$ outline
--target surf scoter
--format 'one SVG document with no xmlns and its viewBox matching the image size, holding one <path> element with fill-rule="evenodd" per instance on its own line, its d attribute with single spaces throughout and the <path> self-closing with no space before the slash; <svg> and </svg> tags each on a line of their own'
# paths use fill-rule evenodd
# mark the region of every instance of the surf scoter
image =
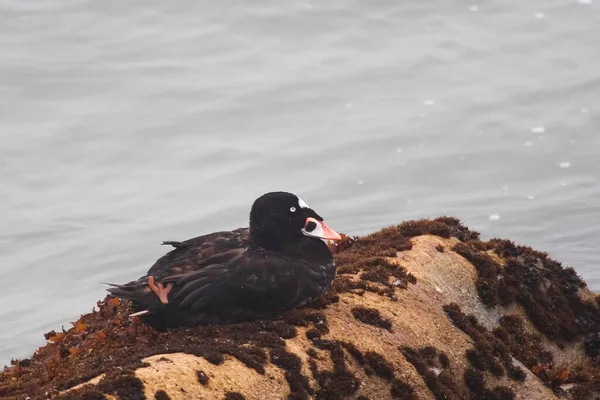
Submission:
<svg viewBox="0 0 600 400">
<path fill-rule="evenodd" d="M 319 298 L 330 285 L 335 275 L 335 267 L 332 254 L 324 240 L 340 240 L 340 235 L 328 227 L 320 216 L 298 197 L 293 194 L 284 192 L 271 192 L 260 197 L 254 202 L 250 214 L 250 227 L 227 232 L 217 232 L 180 242 L 163 242 L 176 248 L 157 260 L 144 277 L 123 285 L 111 285 L 110 293 L 133 302 L 134 308 L 144 321 L 158 329 L 177 326 L 188 326 L 212 323 L 231 323 L 275 316 L 287 310 L 303 306 Z"/>
</svg>

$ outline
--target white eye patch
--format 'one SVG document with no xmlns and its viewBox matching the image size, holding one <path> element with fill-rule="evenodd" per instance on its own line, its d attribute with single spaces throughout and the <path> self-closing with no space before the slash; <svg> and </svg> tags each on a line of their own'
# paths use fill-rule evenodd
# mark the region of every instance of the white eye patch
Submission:
<svg viewBox="0 0 600 400">
<path fill-rule="evenodd" d="M 298 203 L 301 208 L 308 208 L 306 209 L 310 208 L 302 199 L 298 197 Z"/>
<path fill-rule="evenodd" d="M 296 211 L 296 207 L 291 207 L 290 210 L 290 212 L 295 212 Z"/>
</svg>

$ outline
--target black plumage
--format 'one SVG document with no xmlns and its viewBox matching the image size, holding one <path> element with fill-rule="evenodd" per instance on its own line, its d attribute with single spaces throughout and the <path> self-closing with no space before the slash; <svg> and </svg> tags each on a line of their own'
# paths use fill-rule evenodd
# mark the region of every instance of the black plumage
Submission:
<svg viewBox="0 0 600 400">
<path fill-rule="evenodd" d="M 217 232 L 180 242 L 163 242 L 175 248 L 155 262 L 146 275 L 135 281 L 122 285 L 113 285 L 108 289 L 112 294 L 132 301 L 137 311 L 148 311 L 141 316 L 147 323 L 157 328 L 215 323 L 228 323 L 274 317 L 287 310 L 305 305 L 319 298 L 330 285 L 335 275 L 335 267 L 332 255 L 323 239 L 330 240 L 339 239 L 339 235 L 328 228 L 319 215 L 294 194 L 282 192 L 272 192 L 262 196 L 253 203 L 250 215 L 250 228 L 242 228 L 232 231 Z"/>
</svg>

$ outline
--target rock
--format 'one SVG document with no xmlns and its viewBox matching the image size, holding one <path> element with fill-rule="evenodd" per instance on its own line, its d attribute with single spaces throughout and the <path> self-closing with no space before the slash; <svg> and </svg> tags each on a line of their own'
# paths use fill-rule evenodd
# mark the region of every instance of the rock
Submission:
<svg viewBox="0 0 600 400">
<path fill-rule="evenodd" d="M 128 318 L 130 305 L 109 297 L 98 303 L 98 309 L 81 317 L 68 331 L 46 334 L 50 343 L 36 351 L 30 359 L 17 361 L 0 374 L 0 398 L 126 399 L 249 399 L 280 398 L 303 399 L 432 399 L 552 399 L 559 398 L 586 399 L 600 396 L 600 374 L 595 339 L 600 331 L 599 301 L 571 269 L 565 268 L 542 253 L 501 240 L 480 242 L 477 233 L 468 230 L 452 217 L 433 220 L 409 221 L 361 238 L 346 238 L 334 248 L 339 271 L 331 291 L 317 304 L 287 313 L 277 320 L 230 325 L 175 329 L 163 333 L 154 331 L 135 319 Z"/>
</svg>

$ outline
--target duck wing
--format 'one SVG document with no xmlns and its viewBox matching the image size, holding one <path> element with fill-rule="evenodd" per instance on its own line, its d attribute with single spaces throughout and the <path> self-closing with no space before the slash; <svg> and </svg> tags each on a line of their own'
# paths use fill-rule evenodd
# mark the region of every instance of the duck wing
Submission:
<svg viewBox="0 0 600 400">
<path fill-rule="evenodd" d="M 106 289 L 113 295 L 130 300 L 137 304 L 149 309 L 155 308 L 160 306 L 161 301 L 168 301 L 168 296 L 170 289 L 167 290 L 168 284 L 173 282 L 190 273 L 185 274 L 171 275 L 158 280 L 151 274 L 144 275 L 136 280 L 123 284 L 107 284 L 112 287 Z M 213 255 L 197 262 L 194 269 L 201 269 L 208 268 L 214 265 L 221 265 L 235 260 L 243 255 L 245 251 L 244 247 L 231 250 Z M 166 290 L 163 300 L 155 295 L 158 288 Z"/>
<path fill-rule="evenodd" d="M 169 314 L 168 319 L 179 319 L 178 323 L 182 322 L 195 324 L 211 322 L 226 323 L 274 316 L 286 310 L 301 306 L 319 297 L 330 284 L 335 274 L 333 263 L 326 265 L 319 265 L 302 260 L 283 256 L 274 252 L 250 250 L 228 263 L 214 264 L 190 273 L 167 278 L 164 282 L 172 283 L 174 294 L 164 314 Z"/>
<path fill-rule="evenodd" d="M 168 301 L 169 289 L 161 283 L 168 277 L 181 275 L 205 268 L 213 264 L 221 264 L 230 262 L 243 254 L 249 240 L 249 233 L 248 228 L 241 228 L 233 231 L 217 232 L 197 237 L 178 243 L 175 248 L 157 260 L 145 275 L 136 280 L 123 284 L 109 284 L 108 292 L 116 296 L 133 301 L 136 309 L 142 309 L 153 310 L 160 307 L 162 301 Z M 159 298 L 156 293 L 157 285 L 161 290 L 165 289 L 164 298 Z"/>
<path fill-rule="evenodd" d="M 194 271 L 208 264 L 201 262 L 205 259 L 220 254 L 226 253 L 232 250 L 245 248 L 249 242 L 249 228 L 240 228 L 233 231 L 227 231 L 217 232 L 197 237 L 181 242 L 166 241 L 162 243 L 174 246 L 175 248 L 157 260 L 148 271 L 147 274 L 153 276 L 156 280 L 160 281 L 169 276 L 182 274 Z"/>
</svg>

